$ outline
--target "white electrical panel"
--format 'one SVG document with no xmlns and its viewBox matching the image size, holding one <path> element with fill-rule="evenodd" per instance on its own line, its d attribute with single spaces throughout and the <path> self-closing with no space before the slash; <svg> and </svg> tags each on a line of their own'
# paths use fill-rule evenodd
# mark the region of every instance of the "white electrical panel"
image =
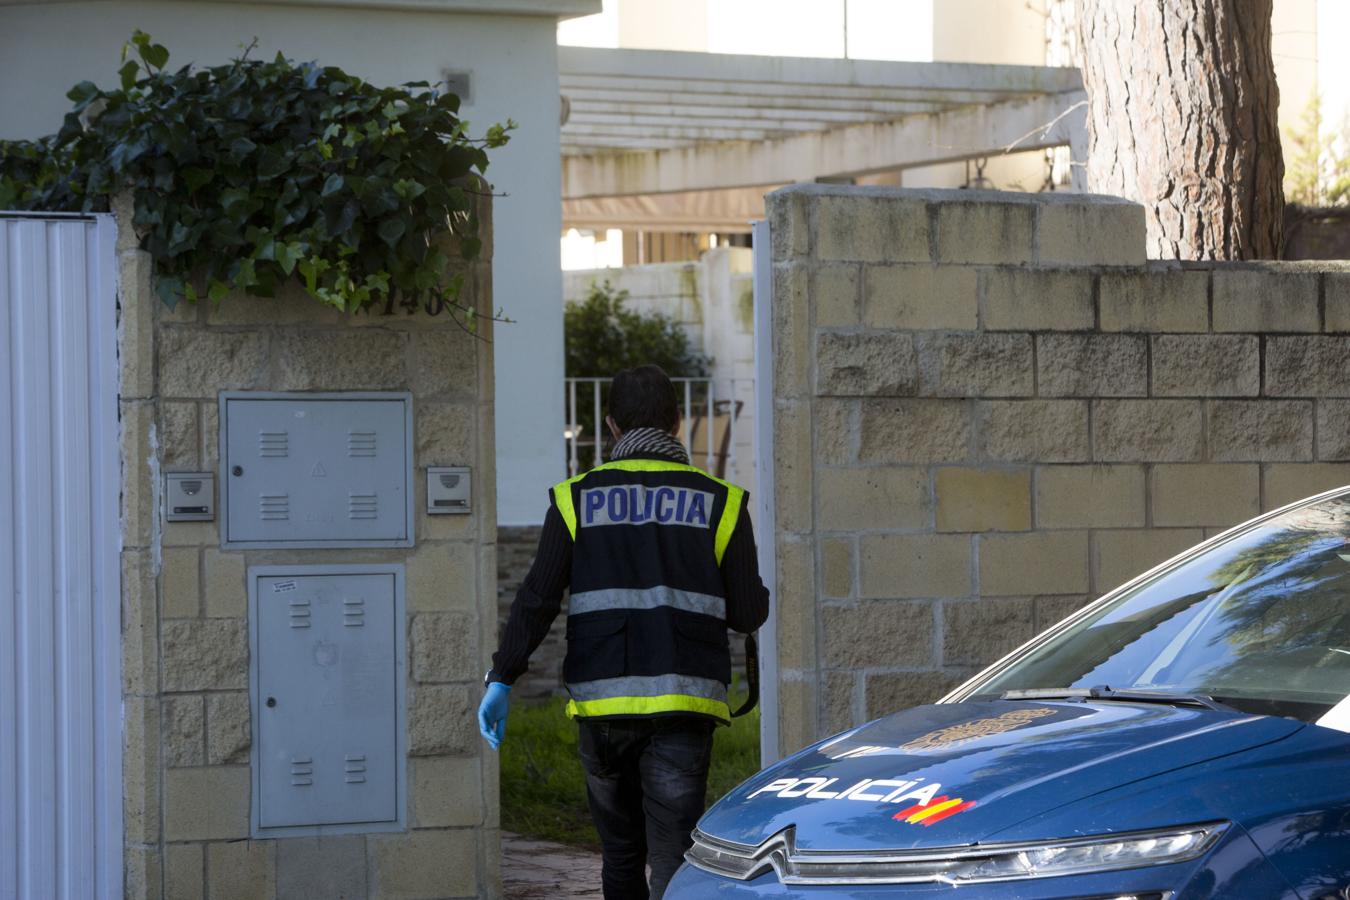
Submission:
<svg viewBox="0 0 1350 900">
<path fill-rule="evenodd" d="M 268 566 L 249 569 L 251 660 L 251 701 L 254 727 L 252 828 L 254 837 L 396 830 L 403 828 L 405 801 L 405 656 L 402 566 Z"/>
<path fill-rule="evenodd" d="M 222 546 L 236 548 L 405 547 L 413 545 L 412 460 L 412 406 L 409 394 L 281 394 L 226 391 L 220 397 Z"/>
</svg>

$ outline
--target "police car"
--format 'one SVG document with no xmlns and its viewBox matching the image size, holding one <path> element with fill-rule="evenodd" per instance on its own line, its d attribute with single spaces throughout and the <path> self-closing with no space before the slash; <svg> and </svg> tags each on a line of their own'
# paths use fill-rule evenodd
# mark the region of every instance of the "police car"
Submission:
<svg viewBox="0 0 1350 900">
<path fill-rule="evenodd" d="M 1350 486 L 1295 504 L 1221 534 L 1110 593 L 993 665 L 936 704 L 910 709 L 827 739 L 757 774 L 714 805 L 700 822 L 686 862 L 668 888 L 667 900 L 778 898 L 1045 898 L 1165 900 L 1350 897 Z"/>
</svg>

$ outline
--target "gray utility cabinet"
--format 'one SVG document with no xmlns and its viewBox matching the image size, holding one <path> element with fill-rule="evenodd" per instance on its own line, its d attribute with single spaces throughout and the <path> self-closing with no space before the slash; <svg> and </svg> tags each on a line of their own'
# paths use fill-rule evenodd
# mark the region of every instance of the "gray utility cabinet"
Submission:
<svg viewBox="0 0 1350 900">
<path fill-rule="evenodd" d="M 405 705 L 404 570 L 400 564 L 328 566 L 261 566 L 249 568 L 252 720 L 254 724 L 252 831 L 253 837 L 403 830 L 405 818 Z"/>
<path fill-rule="evenodd" d="M 407 547 L 413 545 L 413 424 L 411 396 L 405 393 L 348 393 L 342 394 L 225 392 L 220 395 L 220 452 L 221 544 L 227 548 Z"/>
</svg>

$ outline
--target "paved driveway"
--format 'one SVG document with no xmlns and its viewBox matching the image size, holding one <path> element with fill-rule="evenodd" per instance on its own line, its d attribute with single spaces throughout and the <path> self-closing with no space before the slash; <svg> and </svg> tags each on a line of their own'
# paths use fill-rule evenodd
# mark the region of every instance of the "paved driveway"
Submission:
<svg viewBox="0 0 1350 900">
<path fill-rule="evenodd" d="M 547 842 L 531 840 L 508 832 L 502 832 L 502 875 L 505 900 L 550 900 L 554 898 L 585 898 L 589 900 L 602 900 L 600 884 L 601 861 L 599 854 Z"/>
</svg>

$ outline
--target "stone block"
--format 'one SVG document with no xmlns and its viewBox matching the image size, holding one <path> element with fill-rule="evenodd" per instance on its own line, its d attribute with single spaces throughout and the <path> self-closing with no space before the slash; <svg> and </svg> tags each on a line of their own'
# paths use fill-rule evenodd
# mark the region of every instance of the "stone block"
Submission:
<svg viewBox="0 0 1350 900">
<path fill-rule="evenodd" d="M 1088 202 L 1051 202 L 1039 204 L 1039 214 L 1037 247 L 1039 260 L 1044 264 L 1064 264 L 1138 266 L 1146 262 L 1145 239 L 1145 219 L 1143 207 L 1137 204 L 1095 199 Z"/>
<path fill-rule="evenodd" d="M 215 471 L 219 464 L 219 409 L 216 402 L 206 402 L 201 405 L 200 413 L 201 417 L 201 451 L 200 455 L 202 469 L 208 471 Z"/>
<path fill-rule="evenodd" d="M 765 196 L 766 211 L 770 220 L 770 233 L 772 248 L 772 257 L 775 261 L 809 255 L 810 249 L 809 196 L 803 193 L 777 191 Z"/>
<path fill-rule="evenodd" d="M 469 685 L 416 684 L 410 691 L 409 708 L 409 753 L 413 756 L 429 756 L 472 753 L 477 749 L 478 735 L 476 720 L 477 695 L 471 697 Z M 481 686 L 477 686 L 477 693 L 481 693 Z"/>
<path fill-rule="evenodd" d="M 122 309 L 118 324 L 119 397 L 124 400 L 147 399 L 155 396 L 154 335 L 154 311 L 159 302 L 151 290 L 152 258 L 149 253 L 138 249 L 119 254 L 119 301 Z"/>
<path fill-rule="evenodd" d="M 1031 528 L 1031 479 L 1029 470 L 942 468 L 936 471 L 936 525 L 939 532 L 1021 531 Z"/>
<path fill-rule="evenodd" d="M 1032 395 L 1035 391 L 1032 337 L 1028 334 L 978 333 L 921 335 L 916 339 L 920 369 L 919 395 L 939 397 L 1007 397 Z"/>
<path fill-rule="evenodd" d="M 478 832 L 470 829 L 453 830 L 421 830 L 403 834 L 371 835 L 367 838 L 372 894 L 385 900 L 421 900 L 425 898 L 472 897 L 479 895 Z"/>
<path fill-rule="evenodd" d="M 1093 401 L 1093 442 L 1095 459 L 1106 462 L 1173 462 L 1198 461 L 1202 458 L 1204 445 L 1202 408 L 1200 401 L 1182 400 L 1121 399 Z"/>
<path fill-rule="evenodd" d="M 861 274 L 859 264 L 843 263 L 839 264 L 820 264 L 814 271 L 811 297 L 815 312 L 816 327 L 853 327 L 860 323 L 860 292 Z"/>
<path fill-rule="evenodd" d="M 1033 632 L 1038 634 L 1055 625 L 1088 604 L 1094 598 L 1084 595 L 1053 595 L 1033 598 Z"/>
<path fill-rule="evenodd" d="M 1331 489 L 1350 485 L 1350 464 L 1322 463 L 1306 463 L 1302 464 L 1271 464 L 1263 467 L 1263 505 L 1265 510 L 1274 509 Z"/>
<path fill-rule="evenodd" d="M 987 460 L 1001 462 L 1080 462 L 1088 460 L 1090 456 L 1088 402 L 1077 400 L 1014 400 L 981 402 L 977 410 L 979 424 L 981 453 Z"/>
<path fill-rule="evenodd" d="M 1088 536 L 1086 531 L 1049 531 L 1021 534 L 1002 534 L 982 535 L 979 539 L 979 592 L 983 597 L 1049 594 L 1083 594 L 1089 590 L 1089 573 Z"/>
<path fill-rule="evenodd" d="M 1093 576 L 1093 593 L 1100 595 L 1129 581 L 1164 561 L 1190 548 L 1204 539 L 1203 530 L 1196 528 L 1153 528 L 1144 530 L 1106 530 L 1094 532 L 1092 536 Z"/>
<path fill-rule="evenodd" d="M 1257 396 L 1261 386 L 1260 340 L 1256 335 L 1161 335 L 1152 337 L 1152 391 L 1155 396 Z"/>
<path fill-rule="evenodd" d="M 928 601 L 890 600 L 862 601 L 855 606 L 826 606 L 821 611 L 825 660 L 825 666 L 855 670 L 895 665 L 898 659 L 911 666 L 926 666 L 932 663 L 933 634 L 935 625 L 933 603 Z"/>
<path fill-rule="evenodd" d="M 866 716 L 869 720 L 921 705 L 934 702 L 960 684 L 963 678 L 939 671 L 924 671 L 877 674 L 870 674 L 865 677 L 864 686 Z"/>
<path fill-rule="evenodd" d="M 279 900 L 326 900 L 367 898 L 367 856 L 365 835 L 354 834 L 304 838 L 291 838 L 276 841 L 276 895 Z"/>
<path fill-rule="evenodd" d="M 1350 397 L 1350 335 L 1312 335 L 1292 337 L 1266 337 L 1266 394 L 1273 396 Z"/>
<path fill-rule="evenodd" d="M 1146 523 L 1146 486 L 1143 466 L 1130 465 L 1041 466 L 1036 473 L 1037 527 L 1053 529 L 1066 528 L 1106 528 L 1143 527 Z"/>
<path fill-rule="evenodd" d="M 250 797 L 250 771 L 248 766 L 212 767 L 167 769 L 164 774 L 165 806 L 165 841 L 232 840 L 247 838 L 249 831 Z"/>
<path fill-rule="evenodd" d="M 1259 512 L 1260 484 L 1259 467 L 1254 464 L 1201 464 L 1197 465 L 1156 465 L 1151 473 L 1152 521 L 1155 526 L 1231 526 L 1254 516 Z"/>
<path fill-rule="evenodd" d="M 251 746 L 251 714 L 248 694 L 241 692 L 215 693 L 207 695 L 207 763 L 211 765 L 224 765 L 245 764 L 249 762 Z"/>
<path fill-rule="evenodd" d="M 824 398 L 805 408 L 809 422 L 782 422 L 783 417 L 792 418 L 802 413 L 802 409 L 787 407 L 777 407 L 775 418 L 775 448 L 779 447 L 779 436 L 794 438 L 793 452 L 782 455 L 791 456 L 794 469 L 800 470 L 800 458 L 804 453 L 806 464 L 811 462 L 811 435 L 814 430 L 815 462 L 827 465 L 848 465 L 857 459 L 855 417 L 857 405 L 854 401 Z M 775 464 L 783 458 L 775 450 Z"/>
<path fill-rule="evenodd" d="M 165 618 L 197 617 L 200 611 L 199 551 L 195 548 L 173 548 L 162 551 L 162 611 Z"/>
<path fill-rule="evenodd" d="M 804 398 L 810 394 L 812 385 L 810 373 L 813 360 L 813 351 L 810 309 L 810 269 L 802 262 L 775 264 L 772 276 L 772 307 L 771 311 L 774 390 L 776 398 Z"/>
<path fill-rule="evenodd" d="M 157 844 L 161 839 L 160 742 L 160 703 L 156 697 L 127 696 L 123 700 L 123 754 L 122 777 L 123 799 L 123 836 L 126 843 Z"/>
<path fill-rule="evenodd" d="M 415 828 L 482 826 L 483 822 L 483 793 L 484 783 L 478 758 L 420 757 L 409 761 L 409 791 L 411 803 L 411 824 Z"/>
<path fill-rule="evenodd" d="M 818 469 L 816 475 L 817 530 L 854 532 L 867 529 L 921 529 L 929 524 L 931 507 L 927 472 L 920 468 L 869 467 L 846 469 Z"/>
<path fill-rule="evenodd" d="M 776 541 L 777 583 L 777 596 L 773 598 L 777 605 L 778 627 L 777 635 L 780 666 L 811 668 L 816 665 L 816 620 L 818 604 L 812 541 L 788 539 L 780 536 Z"/>
<path fill-rule="evenodd" d="M 1213 330 L 1217 332 L 1316 332 L 1320 330 L 1319 295 L 1319 275 L 1314 272 L 1299 272 L 1259 269 L 1220 267 L 1213 271 Z"/>
<path fill-rule="evenodd" d="M 862 724 L 855 712 L 857 699 L 861 693 L 860 689 L 861 681 L 853 671 L 832 670 L 823 673 L 823 726 L 825 734 L 834 734 Z"/>
<path fill-rule="evenodd" d="M 930 257 L 929 222 L 927 204 L 921 199 L 848 195 L 820 195 L 815 200 L 815 256 L 821 260 L 848 260 L 868 262 L 895 262 L 928 261 Z"/>
<path fill-rule="evenodd" d="M 972 457 L 972 411 L 970 403 L 959 400 L 908 399 L 890 400 L 869 400 L 860 402 L 858 426 L 858 459 L 865 463 L 901 463 L 964 462 Z"/>
<path fill-rule="evenodd" d="M 161 631 L 164 688 L 165 692 L 241 689 L 247 688 L 248 638 L 244 621 L 240 619 L 184 619 L 163 621 Z"/>
<path fill-rule="evenodd" d="M 812 404 L 792 401 L 777 401 L 775 405 L 773 426 L 774 445 L 776 527 L 780 530 L 790 532 L 809 530 L 812 526 L 812 474 L 814 466 L 812 456 Z M 813 423 L 816 429 L 823 431 L 821 439 L 824 454 L 832 457 L 848 453 L 851 457 L 852 435 L 848 430 L 838 433 L 827 431 L 833 425 L 828 419 Z"/>
<path fill-rule="evenodd" d="M 247 615 L 247 591 L 245 558 L 237 552 L 224 552 L 214 548 L 207 548 L 203 556 L 205 616 L 217 618 L 238 618 Z"/>
<path fill-rule="evenodd" d="M 387 390 L 408 387 L 407 355 L 408 335 L 374 327 L 361 329 L 317 331 L 281 331 L 274 336 L 273 359 L 275 370 L 273 388 L 277 390 Z"/>
<path fill-rule="evenodd" d="M 820 736 L 818 729 L 817 684 L 818 675 L 814 672 L 801 672 L 787 671 L 782 674 L 779 685 L 779 738 L 780 756 L 789 755 L 818 740 Z"/>
<path fill-rule="evenodd" d="M 1324 299 L 1325 331 L 1330 332 L 1350 332 L 1350 272 L 1324 272 Z"/>
<path fill-rule="evenodd" d="M 914 330 L 975 330 L 978 320 L 978 279 L 976 270 L 966 268 L 912 265 L 908 266 L 869 266 L 865 268 L 865 285 L 863 297 L 863 322 L 866 327 Z"/>
<path fill-rule="evenodd" d="M 986 200 L 974 202 L 949 201 L 936 204 L 937 261 L 943 263 L 1000 264 L 1025 265 L 1035 260 L 1035 204 L 1019 202 L 990 202 Z"/>
<path fill-rule="evenodd" d="M 425 402 L 417 404 L 415 412 L 416 431 L 415 435 L 416 463 L 418 467 L 433 465 L 464 465 L 474 462 L 476 409 L 472 405 L 464 403 Z"/>
<path fill-rule="evenodd" d="M 1325 461 L 1350 460 L 1350 400 L 1324 399 L 1317 402 L 1317 459 Z M 1310 458 L 1306 457 L 1285 457 L 1304 459 Z"/>
<path fill-rule="evenodd" d="M 124 547 L 148 547 L 151 541 L 152 527 L 158 512 L 155 501 L 156 493 L 155 480 L 159 473 L 158 455 L 152 444 L 152 436 L 156 435 L 154 403 L 147 401 L 123 401 L 119 405 L 121 424 L 122 497 L 121 512 L 122 543 Z"/>
<path fill-rule="evenodd" d="M 412 331 L 410 335 L 412 355 L 410 368 L 412 389 L 419 398 L 434 396 L 453 398 L 475 399 L 477 395 L 477 340 L 457 328 L 437 331 L 427 330 Z"/>
<path fill-rule="evenodd" d="M 848 333 L 825 332 L 818 335 L 816 345 L 816 394 L 826 396 L 912 396 L 916 390 L 918 378 L 917 359 L 910 334 L 896 332 Z"/>
<path fill-rule="evenodd" d="M 983 667 L 992 663 L 1034 636 L 1033 603 L 1029 598 L 1012 597 L 943 602 L 942 664 Z"/>
<path fill-rule="evenodd" d="M 163 547 L 201 547 L 218 546 L 220 542 L 218 525 L 216 521 L 203 522 L 199 521 L 165 523 L 161 535 L 161 543 Z"/>
<path fill-rule="evenodd" d="M 475 559 L 475 545 L 471 543 L 423 544 L 406 559 L 406 602 L 408 614 L 449 610 L 472 610 L 477 602 Z"/>
<path fill-rule="evenodd" d="M 163 857 L 158 849 L 131 846 L 124 849 L 123 900 L 160 900 L 163 896 L 162 888 L 163 880 Z"/>
<path fill-rule="evenodd" d="M 159 654 L 157 597 L 156 582 L 153 572 L 153 557 L 150 551 L 124 550 L 121 555 L 121 640 L 123 693 L 129 695 L 157 694 L 159 677 Z"/>
<path fill-rule="evenodd" d="M 1036 337 L 1037 365 L 1037 386 L 1041 396 L 1087 397 L 1102 396 L 1113 397 L 1146 396 L 1148 392 L 1148 351 L 1144 337 L 1125 334 L 1041 334 Z"/>
<path fill-rule="evenodd" d="M 853 596 L 855 563 L 854 540 L 846 538 L 825 539 L 820 542 L 820 563 L 822 570 L 822 582 L 825 596 L 829 598 L 847 598 Z"/>
<path fill-rule="evenodd" d="M 1215 400 L 1208 403 L 1207 416 L 1209 459 L 1218 462 L 1298 461 L 1313 459 L 1313 402 L 1300 400 Z"/>
<path fill-rule="evenodd" d="M 1076 331 L 1091 330 L 1094 326 L 1095 317 L 1092 276 L 1086 272 L 1070 270 L 1050 270 L 999 268 L 985 272 L 981 322 L 986 330 L 1039 331 Z"/>
<path fill-rule="evenodd" d="M 214 842 L 207 846 L 208 893 L 211 900 L 255 900 L 277 896 L 276 871 L 276 842 L 271 840 L 249 841 Z"/>
<path fill-rule="evenodd" d="M 205 726 L 204 701 L 202 695 L 165 696 L 162 702 L 163 717 L 162 724 L 165 764 L 170 767 L 199 766 L 205 763 Z"/>
<path fill-rule="evenodd" d="M 281 387 L 267 384 L 268 368 L 268 336 L 261 332 L 204 331 L 191 327 L 164 327 L 158 331 L 158 352 L 161 396 L 178 398 L 215 398 L 218 391 Z M 332 390 L 337 385 L 347 386 L 343 380 L 322 385 Z"/>
<path fill-rule="evenodd" d="M 1206 332 L 1209 326 L 1209 272 L 1174 268 L 1129 272 L 1102 273 L 1099 283 L 1099 308 L 1101 331 L 1150 332 Z"/>
<path fill-rule="evenodd" d="M 478 673 L 477 643 L 472 614 L 467 612 L 449 612 L 427 613 L 414 614 L 411 619 L 412 666 L 414 680 L 424 682 L 472 681 Z"/>
<path fill-rule="evenodd" d="M 159 432 L 163 465 L 170 470 L 194 470 L 198 468 L 200 438 L 197 425 L 197 402 L 166 402 L 160 405 L 160 421 Z"/>
<path fill-rule="evenodd" d="M 197 843 L 189 844 L 170 844 L 165 847 L 165 857 L 164 876 L 166 895 L 174 900 L 204 900 L 204 845 Z"/>
<path fill-rule="evenodd" d="M 964 535 L 864 535 L 860 538 L 860 595 L 869 598 L 932 598 L 968 596 L 973 593 L 971 575 L 972 544 L 970 538 Z"/>
</svg>

